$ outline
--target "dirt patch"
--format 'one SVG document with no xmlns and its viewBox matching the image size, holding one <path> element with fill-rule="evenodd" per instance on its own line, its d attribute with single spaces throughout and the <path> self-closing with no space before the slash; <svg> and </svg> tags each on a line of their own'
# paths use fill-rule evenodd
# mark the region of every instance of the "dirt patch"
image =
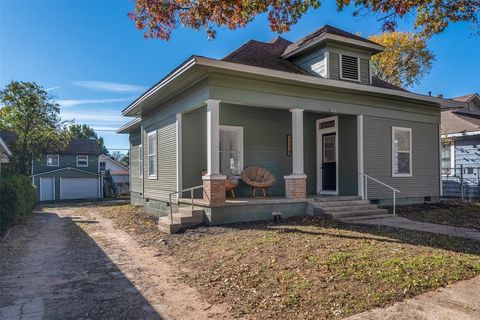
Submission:
<svg viewBox="0 0 480 320">
<path fill-rule="evenodd" d="M 202 227 L 177 235 L 164 235 L 156 230 L 155 220 L 130 206 L 103 208 L 98 212 L 113 220 L 116 225 L 137 236 L 143 245 L 155 247 L 160 254 L 175 258 L 183 268 L 183 278 L 185 282 L 197 288 L 210 303 L 229 303 L 233 316 L 254 319 L 299 319 L 340 318 L 377 307 L 383 307 L 428 291 L 480 274 L 480 243 L 472 241 L 427 233 L 373 226 L 350 226 L 316 218 L 297 219 L 278 224 L 266 222 L 232 225 L 221 227 Z"/>
<path fill-rule="evenodd" d="M 480 203 L 475 203 L 447 202 L 449 203 L 428 204 L 409 206 L 402 206 L 397 209 L 397 214 L 403 217 L 413 220 L 424 222 L 461 227 L 475 229 L 480 231 Z"/>
<path fill-rule="evenodd" d="M 28 316 L 42 316 L 47 319 L 160 319 L 164 318 L 181 319 L 223 319 L 229 315 L 222 306 L 211 304 L 201 298 L 195 290 L 177 279 L 181 271 L 175 268 L 153 248 L 142 247 L 125 232 L 114 228 L 111 222 L 97 214 L 95 210 L 96 206 L 65 204 L 69 207 L 42 208 L 26 225 L 15 227 L 7 242 L 1 244 L 0 281 L 0 313 L 4 318 L 15 319 Z"/>
</svg>

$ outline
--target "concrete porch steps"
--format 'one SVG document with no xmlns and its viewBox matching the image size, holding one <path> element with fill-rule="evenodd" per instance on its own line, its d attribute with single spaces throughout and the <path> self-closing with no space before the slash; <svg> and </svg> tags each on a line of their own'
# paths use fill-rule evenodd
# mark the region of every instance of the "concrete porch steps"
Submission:
<svg viewBox="0 0 480 320">
<path fill-rule="evenodd" d="M 158 229 L 163 232 L 168 233 L 176 233 L 187 228 L 199 225 L 203 223 L 204 211 L 188 208 L 183 208 L 183 207 L 179 209 L 179 212 L 173 213 L 173 224 L 170 215 L 165 216 L 158 218 Z"/>
<path fill-rule="evenodd" d="M 339 220 L 347 222 L 347 219 L 358 219 L 362 218 L 369 219 L 376 217 L 380 217 L 388 216 L 388 210 L 379 208 L 378 205 L 372 204 L 367 200 L 361 200 L 361 197 L 351 196 L 344 197 L 327 197 L 315 198 L 311 205 L 313 205 L 314 210 L 314 214 L 325 216 L 332 219 Z"/>
</svg>

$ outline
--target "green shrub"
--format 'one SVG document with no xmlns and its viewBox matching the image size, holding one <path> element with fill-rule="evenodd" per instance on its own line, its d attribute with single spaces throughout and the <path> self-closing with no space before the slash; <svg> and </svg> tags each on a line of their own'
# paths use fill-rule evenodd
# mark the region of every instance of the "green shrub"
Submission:
<svg viewBox="0 0 480 320">
<path fill-rule="evenodd" d="M 36 201 L 36 196 L 35 187 L 32 185 L 31 178 L 20 175 L 8 175 L 0 178 L 0 234 L 5 230 L 7 226 L 24 219 L 31 213 Z"/>
</svg>

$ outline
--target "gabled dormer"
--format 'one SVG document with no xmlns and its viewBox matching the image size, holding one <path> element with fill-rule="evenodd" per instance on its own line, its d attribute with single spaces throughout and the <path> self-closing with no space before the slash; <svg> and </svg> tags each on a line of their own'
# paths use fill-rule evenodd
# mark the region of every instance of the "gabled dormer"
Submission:
<svg viewBox="0 0 480 320">
<path fill-rule="evenodd" d="M 383 51 L 383 47 L 369 40 L 336 28 L 327 25 L 291 44 L 284 51 L 281 58 L 291 61 L 309 73 L 313 75 L 335 80 L 347 81 L 367 85 L 372 85 L 372 81 L 370 64 L 371 56 L 379 53 Z"/>
</svg>

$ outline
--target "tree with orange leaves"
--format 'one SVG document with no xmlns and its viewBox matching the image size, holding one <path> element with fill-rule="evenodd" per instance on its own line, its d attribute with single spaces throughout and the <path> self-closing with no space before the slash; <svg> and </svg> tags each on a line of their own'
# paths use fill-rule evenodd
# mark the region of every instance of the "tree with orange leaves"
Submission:
<svg viewBox="0 0 480 320">
<path fill-rule="evenodd" d="M 181 26 L 197 30 L 205 29 L 210 38 L 215 38 L 216 28 L 225 26 L 231 29 L 243 28 L 259 14 L 267 14 L 271 30 L 278 33 L 286 32 L 310 9 L 317 9 L 321 4 L 322 0 L 135 0 L 135 8 L 133 12 L 129 13 L 129 17 L 134 20 L 137 28 L 143 30 L 145 37 L 169 40 L 173 30 Z M 403 18 L 410 14 L 415 14 L 414 26 L 426 37 L 441 32 L 452 22 L 464 21 L 471 22 L 476 30 L 480 29 L 479 22 L 480 0 L 336 0 L 339 12 L 348 6 L 355 6 L 354 15 L 371 14 L 379 16 L 384 31 L 392 31 L 396 29 L 398 20 Z"/>
</svg>

